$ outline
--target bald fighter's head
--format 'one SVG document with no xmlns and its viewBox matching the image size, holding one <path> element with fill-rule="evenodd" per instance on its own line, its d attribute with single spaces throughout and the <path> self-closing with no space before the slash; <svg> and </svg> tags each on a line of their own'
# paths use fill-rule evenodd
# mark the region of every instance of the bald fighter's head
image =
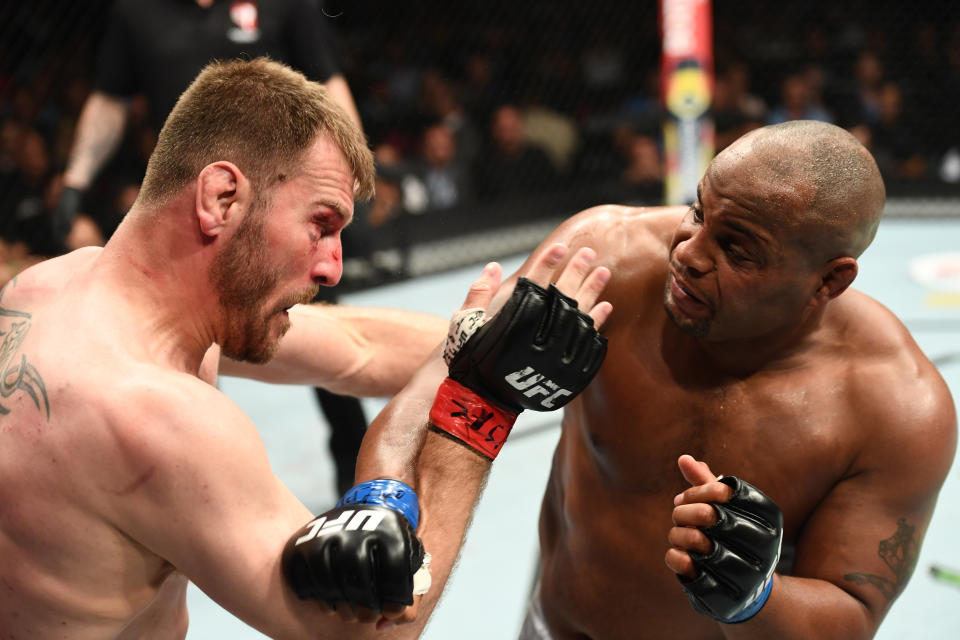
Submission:
<svg viewBox="0 0 960 640">
<path fill-rule="evenodd" d="M 797 237 L 809 252 L 813 264 L 844 255 L 856 258 L 868 247 L 876 232 L 885 202 L 885 188 L 877 165 L 870 153 L 852 134 L 837 126 L 819 121 L 799 120 L 760 128 L 740 138 L 716 157 L 707 172 L 718 176 L 730 171 L 741 172 L 741 177 L 757 182 L 757 197 L 766 199 L 771 214 L 790 215 L 789 223 L 796 226 Z"/>
<path fill-rule="evenodd" d="M 821 122 L 797 121 L 759 129 L 741 138 L 714 159 L 699 185 L 697 201 L 677 228 L 672 241 L 670 274 L 665 288 L 665 308 L 678 327 L 692 336 L 714 340 L 746 339 L 792 333 L 850 285 L 857 275 L 857 257 L 866 249 L 876 232 L 884 204 L 885 192 L 880 173 L 871 155 L 853 136 L 841 128 Z"/>
</svg>

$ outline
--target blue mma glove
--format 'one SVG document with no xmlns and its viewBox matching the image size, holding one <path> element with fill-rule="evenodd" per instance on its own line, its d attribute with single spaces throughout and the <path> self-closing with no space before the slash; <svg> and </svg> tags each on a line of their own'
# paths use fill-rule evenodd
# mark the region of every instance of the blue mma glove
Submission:
<svg viewBox="0 0 960 640">
<path fill-rule="evenodd" d="M 743 622 L 754 616 L 765 604 L 771 591 L 774 571 L 779 559 L 783 532 L 783 517 L 780 509 L 772 500 L 752 485 L 733 476 L 722 476 L 719 481 L 733 488 L 733 495 L 726 503 L 710 503 L 718 515 L 718 523 L 701 529 L 713 543 L 713 550 L 706 555 L 688 551 L 698 572 L 697 578 L 691 579 L 677 576 L 694 610 L 724 623 L 736 623 Z"/>
</svg>

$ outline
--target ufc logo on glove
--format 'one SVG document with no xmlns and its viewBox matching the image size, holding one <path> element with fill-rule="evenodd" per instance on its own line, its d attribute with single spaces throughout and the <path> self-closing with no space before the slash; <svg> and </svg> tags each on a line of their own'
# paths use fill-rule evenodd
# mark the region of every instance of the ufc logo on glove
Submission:
<svg viewBox="0 0 960 640">
<path fill-rule="evenodd" d="M 571 396 L 572 392 L 561 387 L 541 374 L 537 373 L 532 367 L 528 366 L 504 377 L 505 381 L 517 390 L 522 391 L 525 396 L 531 398 L 537 395 L 546 395 L 549 396 L 540 401 L 540 405 L 548 410 L 556 408 L 555 401 L 562 397 Z"/>
<path fill-rule="evenodd" d="M 443 354 L 448 366 L 448 378 L 440 385 L 430 416 L 432 427 L 491 459 L 495 458 L 520 412 L 524 410 L 548 411 L 560 408 L 586 387 L 599 368 L 606 352 L 606 339 L 599 335 L 590 316 L 577 308 L 577 301 L 563 294 L 552 284 L 546 289 L 520 276 L 509 300 L 493 318 L 486 318 L 482 309 L 465 309 L 453 316 Z M 492 423 L 495 427 L 478 436 L 479 426 Z"/>
<path fill-rule="evenodd" d="M 345 510 L 334 520 L 328 521 L 327 516 L 320 516 L 307 525 L 308 531 L 296 540 L 295 546 L 322 536 L 342 531 L 353 531 L 358 530 L 375 531 L 382 521 L 385 514 L 379 511 L 366 510 L 361 511 Z"/>
</svg>

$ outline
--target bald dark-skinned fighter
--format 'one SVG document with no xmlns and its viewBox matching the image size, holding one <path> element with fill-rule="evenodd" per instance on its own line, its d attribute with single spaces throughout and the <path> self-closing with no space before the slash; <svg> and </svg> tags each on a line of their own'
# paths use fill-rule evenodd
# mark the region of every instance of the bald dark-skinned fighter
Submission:
<svg viewBox="0 0 960 640">
<path fill-rule="evenodd" d="M 697 201 L 689 208 L 596 207 L 568 219 L 543 242 L 593 247 L 613 275 L 604 295 L 616 309 L 606 324 L 609 353 L 594 383 L 567 407 L 540 518 L 541 577 L 520 637 L 570 640 L 770 638 L 870 638 L 908 579 L 956 446 L 956 413 L 946 384 L 898 319 L 878 302 L 850 287 L 858 272 L 857 259 L 876 233 L 885 200 L 885 188 L 872 156 L 848 132 L 826 123 L 799 121 L 760 129 L 738 140 L 714 159 L 700 183 Z"/>
</svg>

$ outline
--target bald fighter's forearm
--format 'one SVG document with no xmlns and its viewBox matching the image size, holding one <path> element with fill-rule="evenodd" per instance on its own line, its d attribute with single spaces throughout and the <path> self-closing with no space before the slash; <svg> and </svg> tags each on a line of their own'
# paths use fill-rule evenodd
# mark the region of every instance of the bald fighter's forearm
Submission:
<svg viewBox="0 0 960 640">
<path fill-rule="evenodd" d="M 414 621 L 392 628 L 384 638 L 411 640 L 419 637 L 439 600 L 455 564 L 472 514 L 491 466 L 491 461 L 464 446 L 428 429 L 424 419 L 428 413 L 438 386 L 446 373 L 446 367 L 439 357 L 422 371 L 408 389 L 398 395 L 371 426 L 362 448 L 357 467 L 357 483 L 383 477 L 399 479 L 417 490 L 420 507 L 420 520 L 417 533 L 430 557 L 431 586 L 418 602 Z M 415 420 L 416 428 L 401 429 L 389 428 L 388 423 L 402 424 L 405 419 Z M 405 618 L 409 620 L 413 613 L 409 611 Z"/>
<path fill-rule="evenodd" d="M 395 396 L 370 424 L 359 453 L 356 468 L 356 481 L 361 482 L 382 477 L 390 477 L 415 487 L 417 480 L 417 462 L 426 440 L 428 415 L 438 387 L 446 375 L 446 366 L 440 356 L 440 350 L 438 346 L 426 363 L 415 374 L 404 389 Z"/>
<path fill-rule="evenodd" d="M 417 532 L 431 556 L 431 587 L 420 601 L 415 622 L 396 628 L 396 637 L 408 640 L 418 638 L 438 602 L 456 562 L 475 507 L 484 487 L 491 465 L 490 460 L 431 430 L 427 433 L 418 465 L 418 478 L 417 489 L 422 507 L 420 525 Z"/>
<path fill-rule="evenodd" d="M 726 640 L 807 640 L 814 637 L 820 640 L 866 640 L 873 637 L 880 622 L 880 616 L 875 614 L 861 601 L 837 586 L 825 580 L 781 575 L 776 574 L 769 599 L 761 611 L 747 622 L 740 624 L 719 624 Z"/>
</svg>

